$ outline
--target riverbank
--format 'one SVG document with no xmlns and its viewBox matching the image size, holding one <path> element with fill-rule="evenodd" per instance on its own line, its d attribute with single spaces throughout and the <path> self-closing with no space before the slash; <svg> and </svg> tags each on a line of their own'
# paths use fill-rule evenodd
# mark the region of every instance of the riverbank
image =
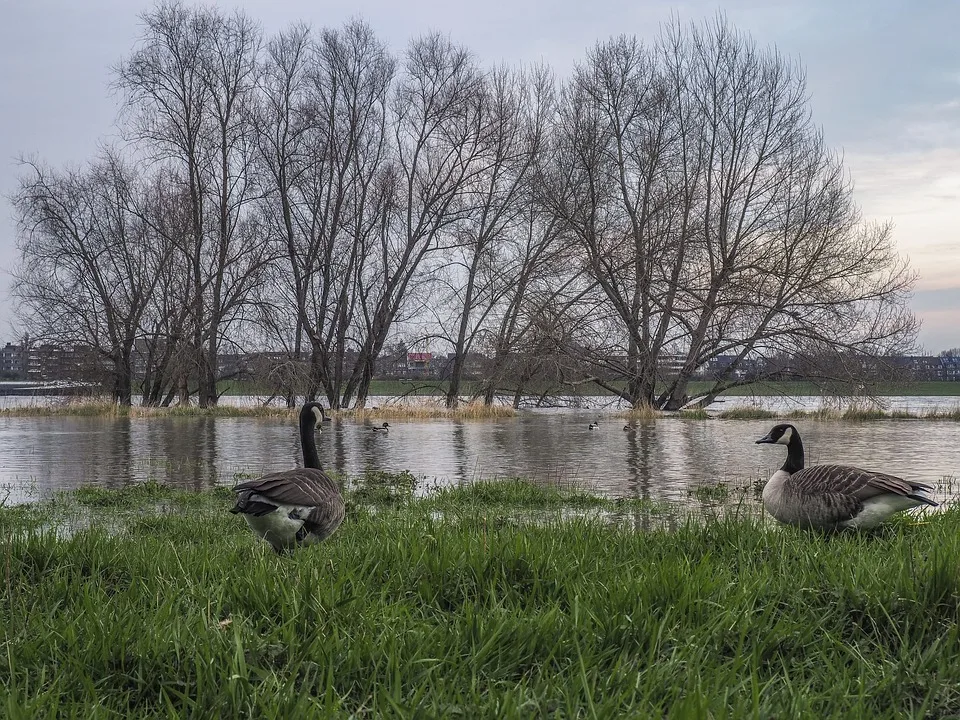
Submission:
<svg viewBox="0 0 960 720">
<path fill-rule="evenodd" d="M 823 407 L 815 409 L 773 410 L 758 406 L 746 405 L 720 410 L 693 409 L 670 412 L 648 408 L 615 411 L 615 416 L 630 422 L 645 422 L 665 418 L 678 418 L 688 420 L 753 420 L 760 419 L 861 421 L 882 420 L 921 420 L 960 421 L 960 403 L 948 408 L 919 409 L 887 408 L 869 404 L 856 403 L 843 407 Z M 8 406 L 0 409 L 0 417 L 42 417 L 75 416 L 148 418 L 161 417 L 236 417 L 292 419 L 299 409 L 259 403 L 243 405 L 224 404 L 204 409 L 195 405 L 165 407 L 137 406 L 124 407 L 105 400 L 73 397 L 49 402 Z M 522 412 L 503 405 L 487 406 L 479 402 L 465 403 L 454 409 L 446 408 L 440 399 L 418 398 L 397 401 L 367 408 L 327 411 L 331 417 L 367 422 L 395 419 L 418 420 L 440 419 L 457 420 L 494 420 L 516 417 Z"/>
<path fill-rule="evenodd" d="M 87 488 L 35 505 L 0 508 L 2 547 L 0 703 L 8 717 L 312 717 L 352 714 L 357 717 L 662 717 L 943 717 L 960 713 L 960 575 L 960 512 L 948 510 L 919 523 L 907 516 L 874 533 L 821 537 L 772 526 L 753 513 L 728 512 L 709 519 L 670 520 L 669 510 L 637 501 L 616 501 L 511 482 L 481 483 L 416 497 L 408 474 L 377 474 L 350 484 L 348 519 L 331 541 L 281 559 L 256 540 L 241 519 L 229 514 L 230 490 L 176 491 L 151 483 L 116 491 Z"/>
<path fill-rule="evenodd" d="M 263 418 L 295 418 L 300 408 L 288 408 L 274 404 L 265 405 L 261 402 L 244 405 L 223 404 L 205 408 L 194 405 L 163 407 L 134 405 L 122 406 L 106 400 L 74 397 L 61 399 L 56 402 L 16 405 L 0 409 L 0 416 L 42 417 L 51 416 L 91 416 L 140 418 L 151 417 L 240 417 Z M 465 403 L 455 408 L 446 408 L 442 402 L 423 399 L 416 402 L 407 403 L 399 402 L 359 409 L 327 410 L 331 417 L 362 421 L 390 419 L 497 419 L 517 416 L 513 408 L 501 405 L 487 406 L 479 402 Z"/>
<path fill-rule="evenodd" d="M 728 397 L 824 396 L 831 394 L 821 386 L 811 381 L 793 380 L 754 383 L 731 388 L 722 394 Z M 446 381 L 428 379 L 410 379 L 406 380 L 372 380 L 369 394 L 373 396 L 408 397 L 432 397 L 445 396 L 447 389 Z M 870 389 L 876 397 L 911 395 L 960 397 L 960 382 L 938 381 L 920 381 L 916 382 L 882 383 Z M 253 383 L 232 381 L 223 381 L 219 391 L 229 395 L 269 395 L 270 391 Z M 579 395 L 614 397 L 612 392 L 592 383 L 578 385 Z M 689 396 L 695 397 L 704 393 L 714 385 L 711 381 L 695 380 L 689 383 L 687 391 Z M 552 396 L 560 394 L 556 388 L 532 386 L 527 389 L 528 394 L 535 396 L 542 394 Z M 462 395 L 470 396 L 479 389 L 476 383 L 467 380 L 462 387 Z"/>
</svg>

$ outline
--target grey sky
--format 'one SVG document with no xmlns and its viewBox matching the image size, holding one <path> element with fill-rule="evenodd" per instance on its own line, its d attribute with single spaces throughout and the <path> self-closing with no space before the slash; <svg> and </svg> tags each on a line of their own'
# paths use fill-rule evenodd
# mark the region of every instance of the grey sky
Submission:
<svg viewBox="0 0 960 720">
<path fill-rule="evenodd" d="M 897 245 L 920 275 L 912 305 L 924 323 L 920 339 L 930 352 L 960 345 L 960 47 L 955 36 L 960 23 L 960 3 L 950 0 L 773 0 L 687 1 L 633 0 L 558 1 L 496 0 L 468 3 L 428 0 L 408 4 L 385 0 L 239 0 L 215 3 L 226 8 L 243 8 L 270 33 L 300 19 L 318 27 L 337 25 L 352 17 L 363 17 L 395 52 L 401 52 L 410 36 L 437 29 L 472 50 L 483 63 L 545 61 L 563 78 L 595 41 L 623 32 L 651 40 L 673 12 L 684 20 L 700 20 L 721 10 L 760 44 L 774 46 L 806 67 L 813 114 L 831 145 L 843 151 L 865 217 L 895 221 Z M 130 52 L 139 34 L 138 15 L 153 4 L 146 0 L 0 0 L 0 192 L 5 198 L 17 187 L 17 155 L 34 155 L 56 165 L 81 163 L 93 155 L 101 141 L 115 136 L 116 103 L 109 90 L 110 67 Z M 16 262 L 15 232 L 10 205 L 4 198 L 0 214 L 0 343 L 10 338 L 7 270 Z"/>
</svg>

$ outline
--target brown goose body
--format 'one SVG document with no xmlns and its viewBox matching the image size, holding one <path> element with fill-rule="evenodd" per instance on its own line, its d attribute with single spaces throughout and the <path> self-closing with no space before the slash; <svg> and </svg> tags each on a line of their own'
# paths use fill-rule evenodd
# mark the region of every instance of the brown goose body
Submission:
<svg viewBox="0 0 960 720">
<path fill-rule="evenodd" d="M 345 507 L 343 498 L 337 485 L 321 468 L 316 450 L 315 431 L 318 422 L 327 420 L 320 404 L 310 402 L 304 405 L 300 413 L 300 431 L 305 467 L 268 474 L 260 478 L 237 485 L 233 489 L 237 494 L 237 502 L 230 512 L 243 515 L 251 529 L 280 553 L 302 546 L 320 542 L 336 531 L 344 517 Z"/>
<path fill-rule="evenodd" d="M 937 506 L 932 497 L 933 486 L 882 473 L 844 465 L 817 465 L 805 469 L 803 445 L 795 426 L 784 424 L 776 426 L 757 442 L 787 445 L 788 455 L 785 465 L 775 472 L 764 487 L 762 495 L 765 509 L 780 522 L 808 529 L 839 530 L 850 528 L 868 529 L 876 526 L 897 512 L 924 505 Z"/>
</svg>

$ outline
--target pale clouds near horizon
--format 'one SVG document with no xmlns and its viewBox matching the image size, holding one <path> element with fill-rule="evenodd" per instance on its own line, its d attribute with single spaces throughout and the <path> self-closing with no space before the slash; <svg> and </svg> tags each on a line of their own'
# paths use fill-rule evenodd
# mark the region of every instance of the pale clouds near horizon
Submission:
<svg viewBox="0 0 960 720">
<path fill-rule="evenodd" d="M 545 62 L 564 78 L 590 45 L 621 32 L 652 40 L 672 14 L 685 21 L 710 18 L 719 10 L 762 46 L 771 45 L 806 68 L 812 111 L 829 144 L 842 153 L 865 218 L 894 222 L 897 245 L 919 274 L 913 306 L 925 323 L 919 340 L 930 352 L 960 345 L 960 47 L 954 35 L 960 24 L 960 3 L 932 0 L 928 2 L 849 0 L 754 0 L 662 2 L 658 0 L 535 3 L 528 0 L 495 0 L 466 4 L 426 0 L 412 4 L 377 0 L 334 2 L 309 0 L 226 0 L 212 4 L 243 9 L 272 33 L 297 20 L 318 27 L 339 25 L 351 18 L 362 17 L 397 54 L 414 35 L 436 30 L 469 48 L 486 64 Z M 99 142 L 115 136 L 116 99 L 109 94 L 110 67 L 132 50 L 140 30 L 137 15 L 153 5 L 145 0 L 0 0 L 0 194 L 9 195 L 17 184 L 16 156 L 33 154 L 55 165 L 80 163 L 95 154 Z M 15 263 L 15 232 L 9 205 L 4 201 L 0 215 L 0 270 Z M 0 280 L 0 345 L 7 339 L 10 306 L 5 275 Z"/>
</svg>

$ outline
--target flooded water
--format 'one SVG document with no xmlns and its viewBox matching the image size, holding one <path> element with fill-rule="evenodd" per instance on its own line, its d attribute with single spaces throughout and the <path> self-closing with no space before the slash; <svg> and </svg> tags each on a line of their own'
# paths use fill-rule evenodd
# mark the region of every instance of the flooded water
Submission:
<svg viewBox="0 0 960 720">
<path fill-rule="evenodd" d="M 345 419 L 326 424 L 317 444 L 323 465 L 356 476 L 367 470 L 409 471 L 423 480 L 421 489 L 482 479 L 522 476 L 540 483 L 582 486 L 612 497 L 633 497 L 687 504 L 698 486 L 724 483 L 739 487 L 770 476 L 784 461 L 784 448 L 753 443 L 773 426 L 771 420 L 693 420 L 669 418 L 634 424 L 625 432 L 624 420 L 603 409 L 531 411 L 510 419 L 492 421 L 392 420 L 389 435 L 371 432 L 368 425 Z M 0 417 L 0 503 L 12 504 L 49 497 L 54 491 L 90 484 L 114 487 L 149 480 L 197 489 L 218 484 L 232 485 L 240 474 L 252 476 L 293 467 L 300 463 L 299 438 L 290 420 L 198 417 L 154 418 L 50 417 Z M 931 483 L 960 476 L 960 426 L 950 421 L 885 420 L 861 423 L 805 420 L 796 422 L 804 440 L 808 463 L 843 462 Z M 956 491 L 949 482 L 940 493 L 944 499 Z M 589 430 L 589 426 L 599 420 L 599 429 Z"/>
</svg>

